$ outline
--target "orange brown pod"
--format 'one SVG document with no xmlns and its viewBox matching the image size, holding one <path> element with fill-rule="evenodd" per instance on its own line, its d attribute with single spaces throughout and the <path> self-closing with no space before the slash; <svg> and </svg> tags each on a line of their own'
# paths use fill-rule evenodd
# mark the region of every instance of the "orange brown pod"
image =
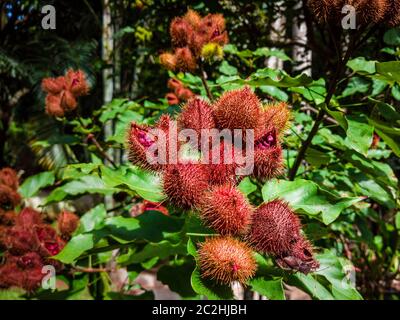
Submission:
<svg viewBox="0 0 400 320">
<path fill-rule="evenodd" d="M 75 214 L 71 212 L 64 210 L 59 214 L 57 222 L 58 229 L 62 237 L 66 238 L 68 239 L 78 227 L 79 225 L 79 217 Z"/>
<path fill-rule="evenodd" d="M 190 163 L 180 164 L 171 164 L 166 167 L 163 174 L 163 189 L 169 201 L 173 204 L 185 209 L 197 208 L 200 204 L 203 196 L 208 187 L 208 175 L 205 167 L 200 164 Z"/>
<path fill-rule="evenodd" d="M 167 52 L 163 53 L 159 56 L 160 63 L 167 69 L 172 71 L 176 70 L 177 66 L 177 60 L 175 55 L 171 53 Z"/>
<path fill-rule="evenodd" d="M 310 11 L 314 16 L 315 19 L 320 23 L 324 23 L 331 22 L 335 24 L 340 23 L 341 17 L 341 10 L 345 4 L 345 0 L 308 0 L 307 4 Z"/>
<path fill-rule="evenodd" d="M 188 47 L 185 47 L 181 48 L 177 48 L 175 52 L 176 64 L 176 68 L 181 71 L 185 72 L 187 71 L 194 72 L 197 67 L 197 63 L 195 58 L 192 53 Z"/>
<path fill-rule="evenodd" d="M 277 131 L 278 135 L 284 132 L 288 128 L 291 116 L 291 113 L 287 103 L 285 102 L 278 102 L 276 103 L 269 104 L 264 107 L 262 114 L 262 122 L 261 126 L 263 130 L 264 129 L 270 127 L 274 127 Z"/>
<path fill-rule="evenodd" d="M 230 185 L 225 185 L 221 186 L 217 186 L 206 193 L 203 199 L 200 214 L 201 218 L 207 225 L 223 235 L 242 235 L 246 233 L 250 225 L 253 211 L 252 207 L 244 195 L 236 188 Z"/>
<path fill-rule="evenodd" d="M 198 261 L 202 277 L 211 279 L 222 284 L 231 284 L 231 282 L 236 281 L 244 284 L 254 276 L 257 266 L 251 249 L 244 243 L 232 237 L 217 237 L 207 239 L 201 246 L 198 252 Z"/>
<path fill-rule="evenodd" d="M 253 176 L 258 179 L 263 181 L 268 180 L 281 174 L 283 170 L 283 166 L 282 149 L 278 140 L 276 128 L 272 128 L 270 129 L 266 129 L 260 138 L 255 141 L 254 150 L 254 167 Z"/>
<path fill-rule="evenodd" d="M 399 25 L 400 25 L 400 0 L 393 0 L 388 3 L 388 5 L 385 16 L 384 20 L 386 24 L 390 27 L 395 27 Z"/>
<path fill-rule="evenodd" d="M 356 18 L 357 24 L 361 24 L 378 23 L 382 21 L 384 17 L 389 6 L 389 0 L 346 0 L 346 4 L 350 5 L 354 7 L 356 12 Z"/>
<path fill-rule="evenodd" d="M 4 184 L 0 184 L 0 209 L 7 210 L 12 209 L 18 205 L 21 201 L 22 200 L 20 195 L 14 190 L 10 187 Z"/>
<path fill-rule="evenodd" d="M 198 98 L 192 98 L 184 105 L 180 114 L 177 119 L 178 123 L 178 127 L 182 130 L 183 129 L 192 129 L 196 131 L 198 137 L 201 137 L 201 129 L 210 129 L 215 128 L 215 123 L 212 110 L 210 105 L 202 99 Z"/>
<path fill-rule="evenodd" d="M 17 191 L 19 186 L 19 181 L 18 176 L 16 171 L 11 168 L 4 168 L 0 170 L 0 184 L 3 184 L 8 186 L 14 190 Z"/>
<path fill-rule="evenodd" d="M 222 129 L 255 129 L 259 126 L 261 111 L 261 103 L 257 96 L 253 93 L 249 87 L 245 87 L 243 88 L 226 92 L 214 103 L 213 108 L 214 116 L 218 127 Z"/>
</svg>

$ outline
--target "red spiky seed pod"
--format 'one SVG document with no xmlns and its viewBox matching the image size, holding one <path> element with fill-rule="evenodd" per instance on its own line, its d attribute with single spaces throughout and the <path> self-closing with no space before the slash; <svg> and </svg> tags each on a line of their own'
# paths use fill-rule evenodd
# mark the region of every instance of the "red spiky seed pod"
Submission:
<svg viewBox="0 0 400 320">
<path fill-rule="evenodd" d="M 318 22 L 321 23 L 331 22 L 336 24 L 340 22 L 341 12 L 342 9 L 345 4 L 345 0 L 308 0 L 307 4 L 310 11 Z"/>
<path fill-rule="evenodd" d="M 168 93 L 165 97 L 167 100 L 168 105 L 176 105 L 180 103 L 180 101 L 178 97 L 173 93 Z"/>
<path fill-rule="evenodd" d="M 347 0 L 347 4 L 352 6 L 355 8 L 356 14 L 357 24 L 362 24 L 377 23 L 381 21 L 385 15 L 386 11 L 388 7 L 388 0 Z"/>
<path fill-rule="evenodd" d="M 129 159 L 133 164 L 149 170 L 157 170 L 161 167 L 156 163 L 151 163 L 156 161 L 148 152 L 148 150 L 156 141 L 156 137 L 149 132 L 151 128 L 146 125 L 140 125 L 132 121 L 131 126 L 129 133 L 128 141 L 129 151 Z"/>
<path fill-rule="evenodd" d="M 45 110 L 48 115 L 58 117 L 63 117 L 65 113 L 64 109 L 61 106 L 61 95 L 57 95 L 49 94 L 46 96 L 45 103 Z"/>
<path fill-rule="evenodd" d="M 10 187 L 4 184 L 0 184 L 0 209 L 7 210 L 13 209 L 16 206 L 21 202 L 21 196 L 14 190 Z"/>
<path fill-rule="evenodd" d="M 40 212 L 37 211 L 29 207 L 26 207 L 17 215 L 15 220 L 15 224 L 20 227 L 31 230 L 35 225 L 41 225 L 43 222 Z"/>
<path fill-rule="evenodd" d="M 206 193 L 203 199 L 200 213 L 201 217 L 206 223 L 207 225 L 223 235 L 233 235 L 233 236 L 245 234 L 250 225 L 253 209 L 252 207 L 244 195 L 236 188 L 230 185 L 224 185 L 215 187 Z"/>
<path fill-rule="evenodd" d="M 253 93 L 249 87 L 243 87 L 245 88 L 229 91 L 224 93 L 213 106 L 214 116 L 219 128 L 223 129 L 227 128 L 230 129 L 256 129 L 259 125 L 260 117 L 261 113 L 260 102 L 257 96 Z"/>
<path fill-rule="evenodd" d="M 177 60 L 175 55 L 171 53 L 165 52 L 167 53 L 163 53 L 159 56 L 160 64 L 162 65 L 168 70 L 172 70 L 172 71 L 176 70 L 177 66 Z"/>
<path fill-rule="evenodd" d="M 16 263 L 17 262 L 8 262 L 1 266 L 0 267 L 0 288 L 18 287 L 22 287 L 24 276 L 24 272 L 19 269 Z"/>
<path fill-rule="evenodd" d="M 229 284 L 234 281 L 237 281 L 244 284 L 254 276 L 257 266 L 251 249 L 244 243 L 236 239 L 229 237 L 216 237 L 207 239 L 201 246 L 198 252 L 198 261 L 200 268 L 202 277 L 212 279 L 219 283 L 225 284 Z"/>
<path fill-rule="evenodd" d="M 395 27 L 399 25 L 400 23 L 400 0 L 391 0 L 393 1 L 389 1 L 388 6 L 384 20 L 389 27 Z"/>
<path fill-rule="evenodd" d="M 42 80 L 42 90 L 50 94 L 55 95 L 59 94 L 62 91 L 66 89 L 66 82 L 64 76 L 59 76 L 61 77 L 53 78 L 46 78 Z"/>
<path fill-rule="evenodd" d="M 208 177 L 206 169 L 203 165 L 188 163 L 184 164 L 168 165 L 163 176 L 163 189 L 170 202 L 184 209 L 194 208 L 198 207 L 206 189 L 208 188 Z"/>
<path fill-rule="evenodd" d="M 301 236 L 300 232 L 301 226 L 300 221 L 294 212 L 290 209 L 286 203 L 280 200 L 275 200 L 268 203 L 265 203 L 258 207 L 252 216 L 252 222 L 250 230 L 246 238 L 255 250 L 263 253 L 272 254 L 276 256 L 284 256 L 291 251 L 292 246 Z"/>
<path fill-rule="evenodd" d="M 4 245 L 10 254 L 20 255 L 29 252 L 37 250 L 39 245 L 35 236 L 32 231 L 33 230 L 26 229 L 20 226 L 14 226 L 7 229 L 3 239 Z"/>
<path fill-rule="evenodd" d="M 193 97 L 194 95 L 194 94 L 190 89 L 182 87 L 176 90 L 176 94 L 180 100 L 186 101 Z"/>
<path fill-rule="evenodd" d="M 10 168 L 4 168 L 0 170 L 0 184 L 3 184 L 8 186 L 14 190 L 17 191 L 19 186 L 19 180 L 16 171 Z"/>
<path fill-rule="evenodd" d="M 195 29 L 200 25 L 202 17 L 201 19 L 201 17 L 196 11 L 189 9 L 185 15 L 184 15 L 183 19 L 186 21 Z"/>
<path fill-rule="evenodd" d="M 172 78 L 168 80 L 167 87 L 175 92 L 177 90 L 181 88 L 183 88 L 183 86 L 182 82 L 176 79 Z"/>
<path fill-rule="evenodd" d="M 277 138 L 276 132 L 275 128 L 270 130 L 266 130 L 264 135 L 262 135 L 259 139 L 255 141 L 254 150 L 254 165 L 253 176 L 260 180 L 267 180 L 277 176 L 282 173 L 283 169 L 283 165 L 282 150 Z"/>
<path fill-rule="evenodd" d="M 215 128 L 215 124 L 211 107 L 207 102 L 199 98 L 193 98 L 188 101 L 183 108 L 178 118 L 178 126 L 180 130 L 185 129 L 191 129 L 195 130 L 199 139 L 201 138 L 201 129 L 210 129 Z"/>
<path fill-rule="evenodd" d="M 16 216 L 15 212 L 11 211 L 4 211 L 0 209 L 0 225 L 5 226 L 9 226 L 14 225 L 16 217 Z"/>
<path fill-rule="evenodd" d="M 68 91 L 70 91 L 72 95 L 76 96 L 75 97 L 87 95 L 89 92 L 89 87 L 87 82 L 85 73 L 81 70 L 76 70 L 69 69 L 65 77 L 66 84 Z"/>
<path fill-rule="evenodd" d="M 75 214 L 71 212 L 63 210 L 59 215 L 57 221 L 58 225 L 58 229 L 61 235 L 66 238 L 68 239 L 78 227 L 80 222 L 79 217 Z"/>
<path fill-rule="evenodd" d="M 71 92 L 66 90 L 61 93 L 60 105 L 63 110 L 66 111 L 70 111 L 74 110 L 77 106 L 77 101 L 75 97 Z"/>
<path fill-rule="evenodd" d="M 195 71 L 197 67 L 197 64 L 196 60 L 191 51 L 188 47 L 185 47 L 181 48 L 177 48 L 175 52 L 176 62 L 176 69 L 181 71 L 184 72 L 191 72 Z"/>
<path fill-rule="evenodd" d="M 40 225 L 38 226 L 34 226 L 34 234 L 39 244 L 38 250 L 42 257 L 46 257 L 53 256 L 57 254 L 63 249 L 64 243 L 57 235 L 56 231 L 52 227 L 48 225 Z"/>
<path fill-rule="evenodd" d="M 266 106 L 262 113 L 262 125 L 263 129 L 270 127 L 274 127 L 277 131 L 278 135 L 288 128 L 290 118 L 291 114 L 287 103 L 283 102 L 277 102 L 279 103 L 271 104 Z"/>
<path fill-rule="evenodd" d="M 170 32 L 172 40 L 172 42 L 174 47 L 183 47 L 187 45 L 190 38 L 193 32 L 193 28 L 189 22 L 185 19 L 180 17 L 176 17 L 178 18 L 174 18 L 170 26 Z"/>
<path fill-rule="evenodd" d="M 314 259 L 312 246 L 306 239 L 300 238 L 293 244 L 291 250 L 285 256 L 276 258 L 277 264 L 283 269 L 289 270 L 293 270 L 301 272 L 307 274 L 312 271 L 315 271 L 319 266 L 319 262 Z"/>
<path fill-rule="evenodd" d="M 215 146 L 211 139 L 212 145 L 208 155 L 208 160 L 206 161 L 207 154 L 203 155 L 202 163 L 206 164 L 209 175 L 209 183 L 212 185 L 223 185 L 229 183 L 233 185 L 237 183 L 236 173 L 236 169 L 239 167 L 236 160 L 241 150 L 235 148 L 233 144 L 224 140 L 217 144 Z"/>
</svg>

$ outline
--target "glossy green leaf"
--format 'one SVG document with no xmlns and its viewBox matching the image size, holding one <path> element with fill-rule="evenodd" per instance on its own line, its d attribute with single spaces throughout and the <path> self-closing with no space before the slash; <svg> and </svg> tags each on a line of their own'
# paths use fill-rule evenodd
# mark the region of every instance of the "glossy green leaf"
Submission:
<svg viewBox="0 0 400 320">
<path fill-rule="evenodd" d="M 253 290 L 266 297 L 271 300 L 285 300 L 285 296 L 283 287 L 282 278 L 272 279 L 273 278 L 259 277 L 255 277 L 249 281 L 249 284 Z"/>
<path fill-rule="evenodd" d="M 274 179 L 267 182 L 262 189 L 263 201 L 268 202 L 280 198 L 285 200 L 297 211 L 319 219 L 326 224 L 329 224 L 337 219 L 337 218 L 343 210 L 364 199 L 361 197 L 337 197 L 330 193 L 322 189 L 312 181 L 300 179 L 292 181 Z"/>
<path fill-rule="evenodd" d="M 37 174 L 26 179 L 19 189 L 19 193 L 20 193 L 22 197 L 27 198 L 34 196 L 41 189 L 45 187 L 53 185 L 55 180 L 55 177 L 53 172 L 43 172 L 38 174 Z"/>
<path fill-rule="evenodd" d="M 365 155 L 370 147 L 373 139 L 374 127 L 370 125 L 365 117 L 355 116 L 347 116 L 346 118 L 348 126 L 346 133 L 346 137 L 345 142 L 349 147 Z"/>
<path fill-rule="evenodd" d="M 230 287 L 226 285 L 222 285 L 218 284 L 214 281 L 207 279 L 203 279 L 200 274 L 200 272 L 197 267 L 196 267 L 191 276 L 191 284 L 193 289 L 197 294 L 202 295 L 206 297 L 210 300 L 224 300 L 233 299 L 233 293 Z"/>
</svg>

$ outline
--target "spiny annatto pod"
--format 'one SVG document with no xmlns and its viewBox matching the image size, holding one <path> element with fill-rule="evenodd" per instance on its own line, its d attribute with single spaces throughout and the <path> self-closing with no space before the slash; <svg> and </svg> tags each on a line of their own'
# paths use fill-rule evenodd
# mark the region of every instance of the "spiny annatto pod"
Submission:
<svg viewBox="0 0 400 320">
<path fill-rule="evenodd" d="M 311 12 L 314 16 L 316 20 L 320 23 L 333 22 L 331 23 L 337 24 L 341 21 L 341 10 L 345 4 L 345 0 L 308 0 L 307 4 Z"/>
<path fill-rule="evenodd" d="M 243 87 L 245 88 L 229 91 L 224 93 L 213 106 L 214 116 L 218 127 L 222 129 L 256 129 L 259 125 L 261 113 L 261 105 L 257 96 L 253 93 L 249 87 Z"/>
<path fill-rule="evenodd" d="M 163 178 L 163 189 L 170 202 L 184 209 L 194 208 L 198 207 L 203 196 L 208 187 L 208 174 L 204 165 L 193 163 L 181 163 L 168 165 L 164 171 Z"/>
<path fill-rule="evenodd" d="M 185 18 L 179 17 L 175 17 L 171 23 L 170 28 L 170 32 L 172 40 L 172 43 L 174 47 L 183 47 L 187 45 L 192 35 L 193 31 L 193 27 Z"/>
<path fill-rule="evenodd" d="M 62 91 L 65 90 L 67 85 L 64 76 L 60 76 L 56 78 L 46 78 L 42 80 L 42 90 L 46 92 L 54 95 L 58 94 Z"/>
<path fill-rule="evenodd" d="M 17 192 L 7 185 L 3 184 L 0 184 L 0 209 L 7 210 L 12 209 L 16 206 L 21 202 L 21 197 Z"/>
<path fill-rule="evenodd" d="M 65 111 L 61 106 L 61 96 L 59 95 L 55 95 L 49 94 L 46 96 L 45 103 L 45 110 L 47 114 L 52 116 L 59 117 L 63 117 L 65 113 Z"/>
<path fill-rule="evenodd" d="M 239 166 L 237 162 L 238 157 L 242 151 L 235 147 L 232 143 L 225 140 L 216 143 L 211 140 L 212 145 L 208 152 L 208 156 L 206 152 L 202 156 L 202 163 L 206 164 L 207 169 L 209 173 L 209 183 L 212 185 L 223 185 L 229 183 L 235 185 L 238 181 L 236 174 L 236 170 Z"/>
<path fill-rule="evenodd" d="M 250 225 L 253 209 L 252 207 L 244 195 L 236 188 L 230 185 L 226 185 L 222 186 L 216 186 L 206 193 L 203 199 L 200 213 L 201 217 L 207 225 L 223 235 L 242 235 L 246 233 Z"/>
<path fill-rule="evenodd" d="M 292 245 L 301 238 L 300 230 L 301 228 L 301 224 L 299 219 L 295 213 L 290 209 L 286 203 L 280 200 L 276 200 L 263 204 L 257 208 L 252 217 L 252 223 L 247 238 L 249 242 L 256 250 L 263 253 L 272 254 L 276 256 L 285 256 L 291 251 Z"/>
<path fill-rule="evenodd" d="M 191 9 L 190 8 L 184 16 L 184 19 L 195 29 L 198 27 L 201 22 L 202 19 L 200 15 L 195 11 Z"/>
<path fill-rule="evenodd" d="M 232 237 L 216 237 L 207 239 L 201 246 L 198 252 L 198 261 L 202 277 L 212 279 L 219 283 L 226 284 L 236 281 L 244 284 L 254 276 L 257 266 L 251 249 L 244 243 Z"/>
<path fill-rule="evenodd" d="M 43 223 L 43 221 L 40 212 L 37 211 L 32 208 L 28 207 L 26 207 L 16 216 L 15 223 L 16 225 L 21 227 L 25 229 L 32 229 L 34 225 L 39 225 Z"/>
<path fill-rule="evenodd" d="M 282 150 L 278 140 L 275 127 L 271 129 L 266 129 L 259 139 L 255 141 L 254 150 L 254 165 L 253 176 L 261 180 L 267 180 L 277 176 L 282 173 L 283 167 Z"/>
<path fill-rule="evenodd" d="M 67 238 L 67 240 L 78 227 L 79 223 L 79 217 L 75 214 L 71 212 L 64 210 L 59 214 L 57 222 L 58 229 L 62 237 Z"/>
<path fill-rule="evenodd" d="M 164 97 L 166 98 L 169 105 L 178 105 L 180 102 L 179 98 L 173 93 L 169 93 Z"/>
<path fill-rule="evenodd" d="M 319 262 L 314 259 L 313 250 L 311 245 L 309 241 L 303 238 L 300 238 L 293 244 L 291 249 L 286 255 L 276 258 L 276 262 L 282 269 L 299 271 L 306 274 L 319 268 Z"/>
<path fill-rule="evenodd" d="M 279 102 L 277 103 L 269 104 L 265 106 L 262 114 L 262 129 L 264 130 L 269 127 L 273 127 L 277 130 L 278 135 L 288 128 L 291 114 L 287 103 L 283 102 Z"/>
<path fill-rule="evenodd" d="M 65 76 L 65 80 L 67 88 L 68 91 L 76 97 L 87 95 L 89 92 L 89 86 L 87 82 L 85 73 L 81 70 L 76 70 L 69 69 L 66 74 Z"/>
<path fill-rule="evenodd" d="M 393 1 L 389 1 L 384 20 L 389 27 L 395 27 L 399 25 L 400 23 L 400 0 L 391 0 Z"/>
<path fill-rule="evenodd" d="M 160 166 L 157 162 L 156 158 L 152 156 L 150 152 L 148 152 L 149 148 L 153 146 L 156 142 L 156 138 L 150 131 L 150 127 L 146 125 L 142 125 L 132 122 L 131 125 L 128 138 L 129 159 L 133 164 L 149 170 L 159 170 Z"/>
<path fill-rule="evenodd" d="M 346 0 L 346 4 L 355 7 L 356 19 L 357 24 L 361 24 L 378 23 L 383 19 L 387 10 L 389 6 L 389 0 Z"/>
<path fill-rule="evenodd" d="M 175 55 L 171 53 L 167 52 L 163 53 L 159 56 L 160 64 L 164 66 L 167 70 L 172 70 L 172 71 L 176 70 L 177 66 L 177 60 Z"/>
<path fill-rule="evenodd" d="M 187 129 L 191 129 L 195 130 L 199 140 L 202 135 L 201 132 L 202 129 L 210 129 L 215 128 L 215 123 L 211 107 L 207 102 L 202 99 L 198 98 L 192 98 L 185 104 L 178 118 L 178 126 L 180 130 Z"/>
<path fill-rule="evenodd" d="M 181 71 L 184 72 L 191 72 L 195 71 L 197 67 L 197 63 L 195 58 L 192 53 L 188 47 L 184 47 L 182 48 L 178 48 L 175 50 L 176 64 L 176 68 Z"/>
<path fill-rule="evenodd" d="M 0 170 L 0 184 L 3 184 L 8 186 L 14 190 L 17 191 L 17 190 L 19 186 L 19 180 L 16 171 L 11 168 L 4 168 Z"/>
</svg>

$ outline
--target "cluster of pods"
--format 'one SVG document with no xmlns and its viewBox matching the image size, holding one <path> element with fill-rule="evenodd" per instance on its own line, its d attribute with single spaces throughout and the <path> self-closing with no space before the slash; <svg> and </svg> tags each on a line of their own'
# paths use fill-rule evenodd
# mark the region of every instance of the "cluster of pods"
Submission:
<svg viewBox="0 0 400 320">
<path fill-rule="evenodd" d="M 5 168 L 0 171 L 0 248 L 5 250 L 0 267 L 0 288 L 19 287 L 31 292 L 35 290 L 39 287 L 46 272 L 43 267 L 47 265 L 51 265 L 57 270 L 62 269 L 62 264 L 50 258 L 59 253 L 77 227 L 79 222 L 79 217 L 69 211 L 64 211 L 59 214 L 57 226 L 58 231 L 49 224 L 45 222 L 39 212 L 31 208 L 27 207 L 16 213 L 17 207 L 21 205 L 22 199 L 18 192 L 19 181 L 16 172 L 10 168 Z"/>
<path fill-rule="evenodd" d="M 237 170 L 241 165 L 234 162 L 224 161 L 227 155 L 242 155 L 249 140 L 243 135 L 242 150 L 225 139 L 205 143 L 208 152 L 204 152 L 204 143 L 198 151 L 200 157 L 187 159 L 179 150 L 188 146 L 194 148 L 189 141 L 172 141 L 177 138 L 171 135 L 170 127 L 176 122 L 178 132 L 189 128 L 201 136 L 205 129 L 228 130 L 232 132 L 251 131 L 254 137 L 251 141 L 254 154 L 254 168 L 250 175 L 254 178 L 263 181 L 273 178 L 282 173 L 283 165 L 282 158 L 281 137 L 288 124 L 290 113 L 285 103 L 263 105 L 254 92 L 248 87 L 226 92 L 212 104 L 198 97 L 191 98 L 183 107 L 175 119 L 168 115 L 162 115 L 153 128 L 148 126 L 132 122 L 129 133 L 129 152 L 132 163 L 145 169 L 157 172 L 162 176 L 164 192 L 170 204 L 185 210 L 191 210 L 198 213 L 205 225 L 216 231 L 220 236 L 210 237 L 200 245 L 198 260 L 203 277 L 211 278 L 222 283 L 237 281 L 244 283 L 254 275 L 257 267 L 254 259 L 253 250 L 273 256 L 278 265 L 286 269 L 297 270 L 306 273 L 316 269 L 319 263 L 313 258 L 312 246 L 302 234 L 300 220 L 285 202 L 278 199 L 255 208 L 237 187 L 243 177 L 237 174 Z M 166 136 L 166 158 L 169 159 L 170 145 L 176 145 L 178 150 L 177 163 L 149 163 L 149 152 L 158 142 L 158 137 L 152 134 L 154 128 L 164 132 Z M 209 161 L 210 154 L 220 154 L 219 162 Z"/>
</svg>

